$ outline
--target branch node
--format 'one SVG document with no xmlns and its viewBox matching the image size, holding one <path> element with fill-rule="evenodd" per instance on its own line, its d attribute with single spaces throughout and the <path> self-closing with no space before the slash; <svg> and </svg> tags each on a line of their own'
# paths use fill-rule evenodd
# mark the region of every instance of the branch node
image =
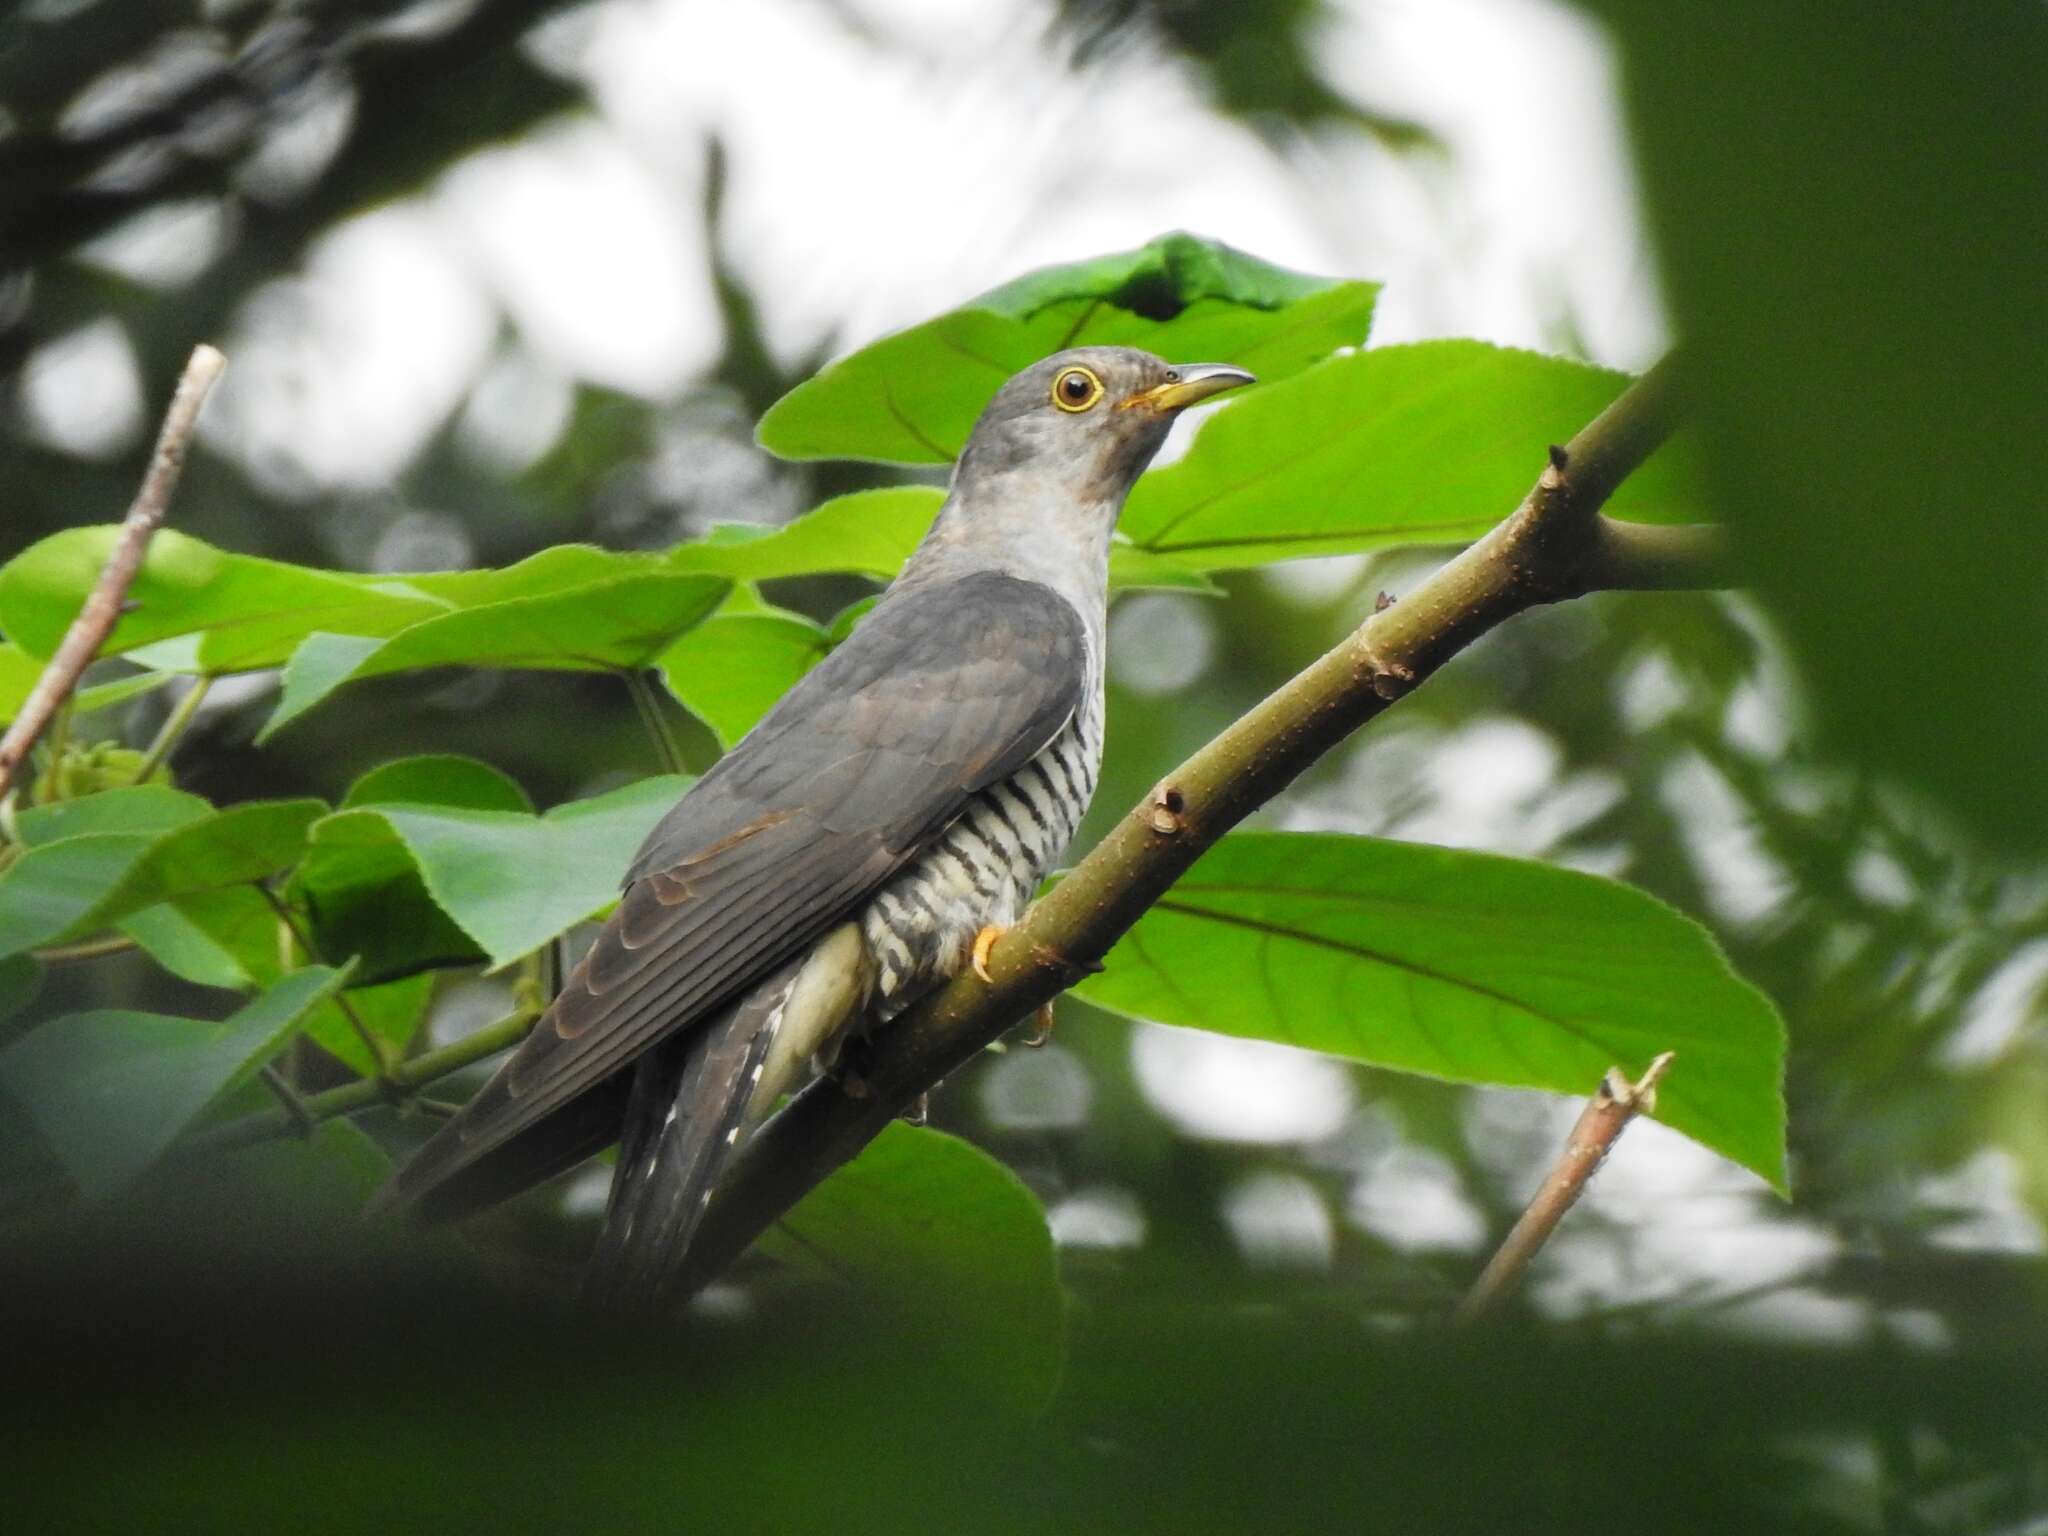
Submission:
<svg viewBox="0 0 2048 1536">
<path fill-rule="evenodd" d="M 1031 946 L 1030 953 L 1035 963 L 1042 969 L 1055 973 L 1064 987 L 1105 970 L 1104 964 L 1098 959 L 1076 960 L 1064 955 L 1048 944 L 1037 942 Z"/>
<path fill-rule="evenodd" d="M 1393 595 L 1384 590 L 1379 590 L 1376 596 L 1373 610 L 1374 614 L 1382 613 L 1393 606 L 1397 600 Z"/>
<path fill-rule="evenodd" d="M 1564 445 L 1550 444 L 1547 451 L 1550 466 L 1561 476 L 1568 470 L 1570 457 L 1568 449 Z"/>
<path fill-rule="evenodd" d="M 1148 802 L 1146 820 L 1152 831 L 1162 836 L 1174 836 L 1184 830 L 1185 797 L 1179 787 L 1167 781 L 1156 787 Z"/>
</svg>

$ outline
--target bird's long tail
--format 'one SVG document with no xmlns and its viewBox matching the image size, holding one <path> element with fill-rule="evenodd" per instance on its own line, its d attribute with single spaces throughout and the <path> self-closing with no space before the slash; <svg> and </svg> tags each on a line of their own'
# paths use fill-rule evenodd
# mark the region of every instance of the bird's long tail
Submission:
<svg viewBox="0 0 2048 1536">
<path fill-rule="evenodd" d="M 654 1312 L 674 1306 L 688 1248 L 715 1186 L 743 1133 L 800 968 L 794 963 L 759 984 L 715 1024 L 669 1040 L 641 1057 L 636 1065 L 606 1217 L 585 1285 L 587 1303 L 607 1312 Z"/>
</svg>

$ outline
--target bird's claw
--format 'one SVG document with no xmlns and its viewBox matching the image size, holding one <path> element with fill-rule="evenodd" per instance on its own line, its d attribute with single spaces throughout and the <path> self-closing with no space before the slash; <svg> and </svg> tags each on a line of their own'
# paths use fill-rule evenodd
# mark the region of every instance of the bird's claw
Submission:
<svg viewBox="0 0 2048 1536">
<path fill-rule="evenodd" d="M 1036 1011 L 1032 1031 L 1022 1042 L 1025 1046 L 1035 1049 L 1043 1047 L 1050 1040 L 1054 1025 L 1054 1006 L 1050 1000 L 1041 1004 Z"/>
<path fill-rule="evenodd" d="M 914 1101 L 903 1110 L 899 1118 L 909 1125 L 919 1127 L 926 1126 L 929 1118 L 929 1091 L 919 1093 Z"/>
<path fill-rule="evenodd" d="M 972 971 L 983 983 L 992 983 L 994 979 L 988 965 L 988 960 L 994 945 L 1007 930 L 1004 926 L 988 925 L 978 931 L 972 943 L 970 963 Z"/>
</svg>

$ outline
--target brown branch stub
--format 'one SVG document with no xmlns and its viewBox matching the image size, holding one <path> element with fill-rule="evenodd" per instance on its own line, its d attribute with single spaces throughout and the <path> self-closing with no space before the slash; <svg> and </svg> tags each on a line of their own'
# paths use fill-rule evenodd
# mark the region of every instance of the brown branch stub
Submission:
<svg viewBox="0 0 2048 1536">
<path fill-rule="evenodd" d="M 1474 1321 L 1517 1284 L 1567 1212 L 1572 1208 L 1629 1123 L 1639 1114 L 1654 1111 L 1656 1087 L 1676 1059 L 1668 1050 L 1651 1061 L 1640 1079 L 1632 1083 L 1618 1068 L 1610 1068 L 1570 1133 L 1561 1156 L 1458 1307 L 1456 1317 L 1461 1324 Z"/>
<path fill-rule="evenodd" d="M 1157 786 L 1148 800 L 1145 814 L 1147 822 L 1153 832 L 1163 837 L 1175 836 L 1185 828 L 1186 799 L 1180 788 L 1169 780 Z"/>
<path fill-rule="evenodd" d="M 9 729 L 0 738 L 0 798 L 10 792 L 20 767 L 128 606 L 127 593 L 142 565 L 149 540 L 163 520 L 180 477 L 206 397 L 226 367 L 225 356 L 204 343 L 195 348 L 178 382 L 141 484 L 99 578 Z"/>
</svg>

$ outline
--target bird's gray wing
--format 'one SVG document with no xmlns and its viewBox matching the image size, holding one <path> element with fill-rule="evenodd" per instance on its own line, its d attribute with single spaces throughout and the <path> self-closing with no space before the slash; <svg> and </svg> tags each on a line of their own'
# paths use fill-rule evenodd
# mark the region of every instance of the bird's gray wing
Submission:
<svg viewBox="0 0 2048 1536">
<path fill-rule="evenodd" d="M 849 639 L 800 682 L 653 830 L 631 868 L 620 905 L 543 1020 L 502 1069 L 393 1181 L 386 1201 L 411 1202 L 614 1075 L 664 1036 L 695 1023 L 850 915 L 988 786 L 1010 777 L 1053 740 L 1083 701 L 1088 645 L 1080 614 L 1051 588 L 996 573 L 979 573 L 945 583 L 890 591 Z"/>
</svg>

